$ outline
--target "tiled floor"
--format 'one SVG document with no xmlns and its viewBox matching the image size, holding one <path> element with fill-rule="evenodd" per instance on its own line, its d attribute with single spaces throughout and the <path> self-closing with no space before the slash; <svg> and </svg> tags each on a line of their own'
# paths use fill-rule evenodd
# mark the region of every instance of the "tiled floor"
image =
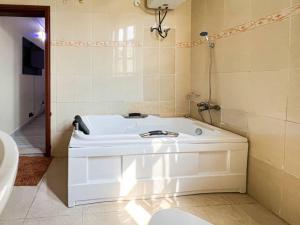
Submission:
<svg viewBox="0 0 300 225">
<path fill-rule="evenodd" d="M 67 208 L 65 205 L 67 194 L 67 164 L 65 159 L 55 159 L 51 164 L 42 182 L 36 187 L 15 187 L 9 202 L 6 208 L 0 217 L 0 225 L 118 225 L 122 224 L 131 225 L 146 225 L 152 214 L 160 209 L 177 207 L 190 212 L 215 225 L 285 225 L 286 223 L 262 207 L 249 196 L 241 194 L 206 194 L 172 198 L 167 198 L 152 200 L 141 200 L 118 202 L 112 202 L 88 205 L 71 208 Z"/>
<path fill-rule="evenodd" d="M 43 155 L 45 152 L 45 118 L 44 114 L 42 114 L 31 121 L 20 129 L 15 132 L 12 136 L 16 143 L 17 143 L 19 151 L 21 155 Z"/>
</svg>

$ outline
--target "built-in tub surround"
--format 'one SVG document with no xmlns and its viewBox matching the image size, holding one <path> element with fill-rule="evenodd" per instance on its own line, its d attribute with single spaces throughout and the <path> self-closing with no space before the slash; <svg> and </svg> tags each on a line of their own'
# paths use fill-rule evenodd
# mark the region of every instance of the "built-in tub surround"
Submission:
<svg viewBox="0 0 300 225">
<path fill-rule="evenodd" d="M 228 192 L 237 192 L 244 193 L 246 189 L 246 179 L 248 144 L 247 139 L 240 136 L 205 124 L 197 121 L 185 118 L 162 118 L 151 116 L 140 119 L 130 119 L 116 115 L 106 116 L 84 116 L 83 120 L 89 130 L 89 136 L 76 129 L 73 134 L 69 146 L 68 169 L 68 203 L 69 207 L 80 204 L 125 199 L 160 197 L 185 195 L 199 193 Z M 179 135 L 165 135 L 145 136 L 141 134 L 152 131 L 168 131 Z"/>
<path fill-rule="evenodd" d="M 216 45 L 214 53 L 214 89 L 213 98 L 222 108 L 220 118 L 215 118 L 215 122 L 220 120 L 219 125 L 225 128 L 239 133 L 248 136 L 250 144 L 249 155 L 249 166 L 248 193 L 269 209 L 291 224 L 299 224 L 300 218 L 298 189 L 300 185 L 299 148 L 298 138 L 300 130 L 299 92 L 300 62 L 299 58 L 300 46 L 300 8 L 299 1 L 282 0 L 278 1 L 260 1 L 256 0 L 242 1 L 214 1 L 192 1 L 192 91 L 199 92 L 205 101 L 207 93 L 207 78 L 208 52 L 207 47 L 199 42 L 199 32 L 205 30 L 209 32 L 215 37 Z M 195 103 L 192 108 L 193 115 L 197 116 Z"/>
<path fill-rule="evenodd" d="M 18 166 L 18 157 L 19 155 L 17 147 L 15 143 L 11 137 L 7 134 L 1 131 L 0 132 L 0 215 L 8 200 L 10 195 L 13 188 L 16 175 Z"/>
</svg>

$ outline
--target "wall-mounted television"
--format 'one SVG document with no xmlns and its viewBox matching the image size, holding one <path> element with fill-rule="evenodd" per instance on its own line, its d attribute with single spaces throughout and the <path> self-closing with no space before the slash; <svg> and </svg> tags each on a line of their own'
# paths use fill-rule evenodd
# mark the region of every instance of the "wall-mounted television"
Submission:
<svg viewBox="0 0 300 225">
<path fill-rule="evenodd" d="M 44 68 L 44 50 L 27 39 L 23 37 L 22 42 L 23 46 L 22 53 L 22 73 L 25 75 L 34 75 L 41 76 Z"/>
</svg>

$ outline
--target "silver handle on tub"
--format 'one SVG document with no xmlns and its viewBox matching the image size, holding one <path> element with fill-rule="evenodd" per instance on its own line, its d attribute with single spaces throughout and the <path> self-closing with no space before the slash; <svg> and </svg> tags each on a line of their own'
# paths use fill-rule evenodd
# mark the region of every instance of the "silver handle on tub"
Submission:
<svg viewBox="0 0 300 225">
<path fill-rule="evenodd" d="M 179 135 L 179 134 L 175 132 L 165 131 L 159 130 L 155 130 L 157 131 L 152 131 L 145 133 L 139 135 L 143 138 L 158 137 L 178 137 Z"/>
</svg>

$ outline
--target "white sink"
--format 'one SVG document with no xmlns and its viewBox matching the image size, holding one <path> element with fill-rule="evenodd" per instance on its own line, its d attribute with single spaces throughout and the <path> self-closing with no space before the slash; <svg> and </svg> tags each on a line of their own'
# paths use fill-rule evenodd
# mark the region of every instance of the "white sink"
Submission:
<svg viewBox="0 0 300 225">
<path fill-rule="evenodd" d="M 13 139 L 8 135 L 0 130 L 0 215 L 8 200 L 14 185 L 16 175 L 18 166 L 19 154 L 17 146 Z"/>
</svg>

